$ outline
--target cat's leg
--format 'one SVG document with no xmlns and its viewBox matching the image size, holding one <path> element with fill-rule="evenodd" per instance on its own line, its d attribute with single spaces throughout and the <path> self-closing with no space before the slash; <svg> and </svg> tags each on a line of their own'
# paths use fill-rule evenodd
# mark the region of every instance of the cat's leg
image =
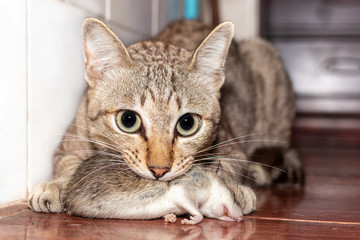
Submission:
<svg viewBox="0 0 360 240">
<path fill-rule="evenodd" d="M 56 178 L 49 182 L 44 182 L 39 184 L 30 195 L 28 202 L 29 207 L 33 210 L 37 212 L 54 212 L 58 213 L 63 211 L 62 196 L 63 191 L 70 180 L 72 175 L 75 171 L 79 163 L 81 163 L 82 159 L 76 155 L 70 154 L 56 154 L 54 159 L 56 163 L 55 166 L 55 174 Z"/>
<path fill-rule="evenodd" d="M 280 147 L 264 147 L 262 148 L 258 148 L 253 154 L 252 161 L 249 165 L 249 177 L 255 179 L 255 184 L 259 186 L 267 186 L 273 184 L 303 184 L 303 170 L 301 162 L 297 153 L 294 149 L 284 149 Z"/>
<path fill-rule="evenodd" d="M 304 174 L 302 164 L 299 157 L 298 153 L 293 149 L 282 150 L 279 148 L 265 148 L 259 149 L 253 154 L 255 156 L 252 163 L 249 164 L 249 177 L 254 179 L 256 185 L 261 186 L 267 186 L 273 184 L 289 184 L 293 185 L 300 184 L 300 185 L 304 183 Z M 257 162 L 258 158 L 263 161 L 266 160 L 265 162 Z"/>
<path fill-rule="evenodd" d="M 231 179 L 225 178 L 224 181 L 225 184 L 228 188 L 234 195 L 236 202 L 239 204 L 243 214 L 244 215 L 250 214 L 256 210 L 257 199 L 255 194 L 253 190 L 249 187 L 243 185 L 237 182 L 235 182 Z"/>
<path fill-rule="evenodd" d="M 57 213 L 63 211 L 62 196 L 63 191 L 70 180 L 71 179 L 71 175 L 75 172 L 76 168 L 81 161 L 81 159 L 74 155 L 69 154 L 63 156 L 55 155 L 56 162 L 58 163 L 56 166 L 55 171 L 58 177 L 53 180 L 49 182 L 44 182 L 39 184 L 30 195 L 28 202 L 29 207 L 33 210 L 37 212 L 53 212 Z"/>
<path fill-rule="evenodd" d="M 249 174 L 252 173 L 252 166 L 260 166 L 258 165 L 254 165 L 249 160 L 243 149 L 241 145 L 237 144 L 229 144 L 221 148 L 216 152 L 219 156 L 221 166 L 218 172 L 219 178 L 223 181 L 230 191 L 234 193 L 236 200 L 239 204 L 244 215 L 249 214 L 255 211 L 256 209 L 257 198 L 253 190 L 249 187 L 242 185 L 245 183 L 249 183 L 254 184 L 254 182 L 271 181 L 266 178 L 262 168 L 258 168 L 259 174 L 249 177 Z M 220 128 L 219 135 L 219 139 L 223 141 L 228 141 L 225 139 L 232 139 L 227 132 Z M 224 158 L 220 157 L 230 153 L 231 158 Z"/>
<path fill-rule="evenodd" d="M 31 194 L 29 198 L 28 203 L 29 207 L 34 211 L 39 212 L 53 212 L 57 213 L 62 212 L 61 190 L 65 188 L 67 182 L 66 179 L 60 178 L 49 182 L 40 183 L 34 190 Z"/>
<path fill-rule="evenodd" d="M 284 183 L 299 185 L 305 184 L 304 183 L 304 172 L 303 167 L 298 154 L 296 150 L 289 148 L 291 149 L 289 149 L 283 153 L 283 162 L 281 167 L 284 171 L 282 172 L 276 169 L 272 169 L 271 172 L 271 177 L 273 182 Z"/>
<path fill-rule="evenodd" d="M 243 214 L 246 215 L 256 211 L 256 207 L 257 199 L 255 194 L 253 190 L 250 188 L 243 185 L 238 185 L 235 193 L 235 197 L 238 203 L 240 204 Z"/>
<path fill-rule="evenodd" d="M 253 185 L 254 184 L 258 186 L 268 186 L 272 184 L 273 180 L 271 175 L 269 171 L 268 171 L 262 166 L 258 164 L 254 163 L 250 163 L 249 166 L 249 172 L 248 176 L 249 180 L 248 182 Z"/>
</svg>

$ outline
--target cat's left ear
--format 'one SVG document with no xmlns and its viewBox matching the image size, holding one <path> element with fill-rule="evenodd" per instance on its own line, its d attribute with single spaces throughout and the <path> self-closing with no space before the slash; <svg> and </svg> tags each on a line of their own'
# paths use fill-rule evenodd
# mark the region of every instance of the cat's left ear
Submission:
<svg viewBox="0 0 360 240">
<path fill-rule="evenodd" d="M 213 79 L 215 86 L 219 88 L 223 85 L 225 77 L 224 74 L 224 67 L 229 48 L 234 34 L 234 26 L 232 22 L 224 22 L 216 27 L 205 39 L 199 46 L 194 53 L 191 61 L 190 68 L 203 74 L 208 75 L 210 79 Z"/>
<path fill-rule="evenodd" d="M 132 60 L 126 48 L 123 44 L 117 37 L 105 24 L 98 20 L 93 18 L 88 18 L 83 21 L 82 28 L 82 38 L 85 61 L 85 76 L 87 81 L 90 86 L 96 85 L 96 81 L 100 81 L 103 77 L 103 73 L 112 68 L 117 67 L 128 68 L 132 66 Z"/>
</svg>

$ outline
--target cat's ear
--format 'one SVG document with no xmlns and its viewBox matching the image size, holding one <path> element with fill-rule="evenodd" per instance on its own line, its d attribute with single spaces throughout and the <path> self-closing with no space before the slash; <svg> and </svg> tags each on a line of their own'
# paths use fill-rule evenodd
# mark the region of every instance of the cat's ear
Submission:
<svg viewBox="0 0 360 240">
<path fill-rule="evenodd" d="M 117 37 L 105 24 L 98 20 L 93 18 L 88 18 L 83 21 L 82 28 L 82 39 L 83 49 L 85 61 L 85 75 L 87 82 L 91 85 L 95 84 L 99 80 L 101 79 L 103 73 L 107 70 L 116 67 L 130 67 L 132 63 L 132 60 L 127 50 L 121 41 Z"/>
<path fill-rule="evenodd" d="M 191 62 L 190 67 L 196 71 L 209 76 L 214 82 L 216 87 L 220 88 L 223 85 L 225 77 L 224 74 L 224 67 L 229 48 L 234 34 L 234 27 L 233 23 L 229 22 L 224 22 L 216 27 L 205 39 L 194 52 Z"/>
</svg>

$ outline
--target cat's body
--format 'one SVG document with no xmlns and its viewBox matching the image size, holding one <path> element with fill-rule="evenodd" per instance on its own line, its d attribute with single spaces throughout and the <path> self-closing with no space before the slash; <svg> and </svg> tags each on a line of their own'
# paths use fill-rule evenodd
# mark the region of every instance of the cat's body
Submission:
<svg viewBox="0 0 360 240">
<path fill-rule="evenodd" d="M 202 163 L 202 160 L 219 160 L 224 171 L 220 177 L 228 185 L 239 184 L 249 177 L 255 179 L 256 183 L 263 185 L 271 184 L 282 173 L 275 169 L 266 169 L 255 161 L 275 166 L 288 171 L 289 181 L 301 181 L 301 166 L 294 152 L 289 149 L 291 126 L 294 115 L 294 99 L 290 82 L 276 52 L 269 44 L 259 39 L 247 40 L 239 44 L 232 42 L 233 28 L 230 23 L 222 24 L 207 36 L 211 29 L 200 22 L 178 22 L 171 25 L 155 39 L 162 41 L 149 41 L 133 44 L 126 49 L 113 33 L 98 20 L 87 19 L 84 24 L 82 32 L 86 69 L 85 75 L 89 88 L 82 100 L 73 124 L 69 128 L 54 157 L 54 181 L 40 184 L 30 197 L 29 204 L 34 211 L 51 212 L 62 212 L 61 193 L 80 163 L 100 151 L 114 151 L 120 154 L 129 167 L 138 175 L 145 178 L 169 181 L 183 174 L 195 163 Z M 244 137 L 232 142 L 220 143 L 235 137 Z M 258 155 L 261 159 L 252 159 L 251 155 Z M 221 145 L 211 147 L 215 140 Z M 223 70 L 226 61 L 226 71 Z"/>
<path fill-rule="evenodd" d="M 176 222 L 176 215 L 191 214 L 191 219 L 184 219 L 181 223 L 190 224 L 200 223 L 204 216 L 227 221 L 241 221 L 243 214 L 247 214 L 255 210 L 256 196 L 250 188 L 239 185 L 232 186 L 231 192 L 214 171 L 205 170 L 200 167 L 194 167 L 185 174 L 169 182 L 141 178 L 128 168 L 124 162 L 116 155 L 110 154 L 106 155 L 97 155 L 81 163 L 69 183 L 63 195 L 64 210 L 69 214 L 85 217 L 127 219 L 151 219 L 164 217 L 166 221 Z"/>
</svg>

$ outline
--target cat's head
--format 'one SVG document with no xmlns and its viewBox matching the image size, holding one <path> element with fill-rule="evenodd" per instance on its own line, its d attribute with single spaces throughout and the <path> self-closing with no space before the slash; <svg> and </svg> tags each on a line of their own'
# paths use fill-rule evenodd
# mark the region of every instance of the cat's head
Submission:
<svg viewBox="0 0 360 240">
<path fill-rule="evenodd" d="M 151 179 L 157 178 L 164 181 L 170 180 L 182 174 L 189 169 L 193 163 L 195 155 L 214 141 L 218 124 L 220 119 L 220 89 L 224 81 L 224 67 L 227 54 L 233 35 L 233 24 L 229 22 L 220 25 L 210 33 L 197 49 L 193 52 L 162 42 L 142 42 L 134 44 L 126 48 L 113 32 L 101 22 L 95 19 L 86 19 L 83 24 L 82 32 L 83 46 L 85 58 L 85 78 L 89 85 L 88 94 L 88 119 L 90 136 L 97 142 L 98 147 L 117 150 L 130 168 L 140 176 Z"/>
</svg>

